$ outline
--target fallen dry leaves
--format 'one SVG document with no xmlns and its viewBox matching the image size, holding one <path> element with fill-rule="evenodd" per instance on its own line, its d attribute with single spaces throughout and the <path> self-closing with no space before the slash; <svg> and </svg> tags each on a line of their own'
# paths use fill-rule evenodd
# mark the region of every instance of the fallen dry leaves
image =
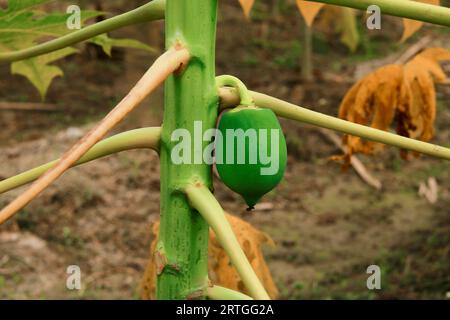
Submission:
<svg viewBox="0 0 450 320">
<path fill-rule="evenodd" d="M 262 244 L 274 245 L 273 241 L 269 236 L 253 227 L 252 225 L 228 213 L 227 217 L 238 240 L 245 253 L 258 277 L 263 284 L 269 295 L 272 299 L 276 299 L 278 295 L 278 290 L 274 283 L 269 270 L 262 253 Z M 209 267 L 209 277 L 212 283 L 218 285 L 241 292 L 248 293 L 236 270 L 229 260 L 228 256 L 219 243 L 213 231 L 210 229 L 209 240 Z M 144 299 L 155 299 L 156 277 L 156 266 L 154 253 L 156 248 L 159 231 L 159 222 L 156 222 L 152 227 L 154 238 L 150 247 L 151 255 L 141 285 L 141 297 Z"/>
</svg>

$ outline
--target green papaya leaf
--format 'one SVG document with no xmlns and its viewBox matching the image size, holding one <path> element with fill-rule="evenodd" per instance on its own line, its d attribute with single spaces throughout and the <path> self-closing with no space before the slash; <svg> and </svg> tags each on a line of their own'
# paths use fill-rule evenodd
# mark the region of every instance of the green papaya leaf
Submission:
<svg viewBox="0 0 450 320">
<path fill-rule="evenodd" d="M 11 68 L 12 74 L 18 74 L 26 77 L 38 90 L 41 96 L 42 100 L 44 100 L 47 91 L 53 79 L 58 76 L 63 76 L 63 72 L 58 66 L 48 65 L 50 63 L 75 53 L 79 50 L 69 47 L 63 49 L 33 58 L 12 63 Z"/>
<path fill-rule="evenodd" d="M 43 41 L 58 37 L 72 32 L 67 26 L 67 20 L 71 14 L 63 13 L 54 13 L 46 14 L 36 9 L 36 6 L 49 2 L 49 0 L 8 0 L 8 5 L 6 10 L 0 10 L 0 51 L 6 52 L 24 49 L 35 45 Z M 64 75 L 62 71 L 59 67 L 50 65 L 49 64 L 78 51 L 73 48 L 66 48 L 61 50 L 33 58 L 11 63 L 11 70 L 12 74 L 23 75 L 37 88 L 43 100 L 45 96 L 49 86 L 55 77 Z M 82 25 L 89 19 L 104 14 L 98 11 L 87 10 L 80 12 L 80 21 Z"/>
<path fill-rule="evenodd" d="M 11 0 L 7 1 L 7 6 L 6 10 L 1 10 L 0 8 L 0 17 L 5 16 L 11 16 L 17 13 L 19 13 L 24 9 L 28 9 L 34 6 L 45 3 L 45 2 L 49 2 L 49 0 Z"/>
<path fill-rule="evenodd" d="M 67 28 L 67 22 L 71 15 L 65 12 L 59 13 L 48 13 L 38 10 L 37 6 L 53 1 L 51 0 L 8 0 L 6 9 L 0 9 L 0 52 L 6 52 L 19 50 L 34 46 L 44 41 L 63 36 L 74 31 Z M 58 76 L 62 76 L 63 72 L 59 67 L 50 65 L 50 63 L 63 58 L 78 51 L 76 49 L 68 47 L 42 56 L 11 63 L 11 72 L 25 77 L 37 88 L 43 100 L 53 79 Z M 102 47 L 105 52 L 110 55 L 112 46 L 142 49 L 154 53 L 156 50 L 136 40 L 130 39 L 115 39 L 109 38 L 106 34 L 91 39 L 90 41 Z M 82 10 L 80 13 L 80 20 L 81 26 L 85 25 L 86 21 L 93 18 L 106 14 L 104 12 L 89 10 Z"/>
<path fill-rule="evenodd" d="M 123 38 L 119 39 L 111 38 L 106 34 L 102 34 L 93 38 L 88 41 L 102 47 L 103 51 L 109 56 L 111 56 L 112 47 L 119 47 L 137 49 L 141 49 L 153 54 L 158 53 L 158 50 L 139 41 L 134 39 Z"/>
</svg>

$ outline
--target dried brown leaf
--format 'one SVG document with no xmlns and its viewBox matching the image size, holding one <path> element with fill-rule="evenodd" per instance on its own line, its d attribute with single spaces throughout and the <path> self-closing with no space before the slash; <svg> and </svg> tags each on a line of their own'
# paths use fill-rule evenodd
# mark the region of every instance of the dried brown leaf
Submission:
<svg viewBox="0 0 450 320">
<path fill-rule="evenodd" d="M 424 23 L 420 21 L 409 19 L 404 18 L 403 21 L 404 30 L 402 35 L 401 42 L 405 41 L 409 38 L 422 27 Z M 436 5 L 440 5 L 440 0 L 414 0 L 416 1 L 429 4 Z"/>
<path fill-rule="evenodd" d="M 388 130 L 394 118 L 399 95 L 402 87 L 403 69 L 401 65 L 392 64 L 383 67 L 368 75 L 356 83 L 346 94 L 340 106 L 339 117 L 355 123 L 366 125 L 382 130 Z M 381 144 L 368 141 L 363 141 L 360 137 L 345 135 L 343 142 L 347 149 L 348 155 L 355 153 L 363 153 L 370 154 L 381 149 L 383 145 Z"/>
<path fill-rule="evenodd" d="M 398 119 L 397 132 L 404 136 L 425 141 L 429 141 L 433 137 L 434 131 L 434 123 L 436 116 L 436 99 L 435 82 L 444 82 L 446 79 L 446 75 L 438 62 L 450 59 L 450 53 L 446 49 L 438 48 L 432 48 L 426 50 L 419 54 L 404 66 L 404 82 L 402 87 L 400 103 L 398 107 Z M 404 150 L 401 155 L 406 158 L 407 154 Z"/>
<path fill-rule="evenodd" d="M 433 127 L 436 116 L 436 101 L 435 82 L 441 82 L 445 83 L 449 80 L 438 62 L 450 60 L 450 52 L 442 48 L 430 48 L 417 55 L 410 61 L 404 65 L 395 64 L 382 67 L 359 81 L 347 92 L 340 106 L 339 117 L 358 124 L 369 125 L 374 128 L 387 131 L 395 118 L 397 123 L 397 133 L 404 136 L 428 142 L 433 136 Z M 358 137 L 345 135 L 343 141 L 347 149 L 347 159 L 354 153 L 362 153 L 371 154 L 379 150 L 382 145 L 377 143 L 364 141 Z M 406 159 L 407 153 L 402 150 L 402 156 Z"/>
<path fill-rule="evenodd" d="M 273 240 L 266 234 L 258 230 L 248 223 L 228 213 L 227 217 L 237 237 L 239 242 L 257 275 L 262 282 L 270 297 L 274 300 L 278 295 L 278 291 L 274 283 L 267 265 L 264 259 L 261 248 L 263 244 L 274 245 Z M 228 256 L 219 243 L 213 231 L 210 230 L 209 239 L 209 248 L 208 252 L 209 258 L 209 277 L 212 283 L 234 290 L 248 293 L 236 270 L 231 263 Z M 150 248 L 151 256 L 141 283 L 141 295 L 143 299 L 153 299 L 155 294 L 157 267 L 155 261 L 155 252 L 159 230 L 159 222 L 154 224 L 152 229 L 154 237 Z"/>
<path fill-rule="evenodd" d="M 302 16 L 303 16 L 308 27 L 311 27 L 315 18 L 325 4 L 301 0 L 297 0 L 296 2 L 299 10 Z"/>
<path fill-rule="evenodd" d="M 243 10 L 246 17 L 248 18 L 250 14 L 251 9 L 252 9 L 254 2 L 254 0 L 239 0 L 239 2 Z"/>
</svg>

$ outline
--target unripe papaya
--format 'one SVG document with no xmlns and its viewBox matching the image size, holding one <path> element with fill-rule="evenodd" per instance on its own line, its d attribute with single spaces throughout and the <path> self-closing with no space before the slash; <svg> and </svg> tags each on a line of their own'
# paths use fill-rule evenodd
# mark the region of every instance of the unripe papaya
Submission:
<svg viewBox="0 0 450 320">
<path fill-rule="evenodd" d="M 287 161 L 287 149 L 284 135 L 277 118 L 272 110 L 253 107 L 244 107 L 240 106 L 223 114 L 218 125 L 218 138 L 216 135 L 216 164 L 217 170 L 223 182 L 232 190 L 240 194 L 251 209 L 263 195 L 269 192 L 280 182 L 283 177 Z"/>
</svg>

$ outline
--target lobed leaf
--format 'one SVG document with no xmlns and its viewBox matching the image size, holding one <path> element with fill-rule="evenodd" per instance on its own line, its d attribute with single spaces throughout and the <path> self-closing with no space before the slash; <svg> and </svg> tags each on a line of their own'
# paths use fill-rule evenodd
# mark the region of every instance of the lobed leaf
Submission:
<svg viewBox="0 0 450 320">
<path fill-rule="evenodd" d="M 12 63 L 11 68 L 12 74 L 17 74 L 26 77 L 38 90 L 43 100 L 49 87 L 54 77 L 63 76 L 63 72 L 59 67 L 48 64 L 77 52 L 78 50 L 69 47 L 57 51 L 33 58 Z"/>
<path fill-rule="evenodd" d="M 450 52 L 442 48 L 430 48 L 418 55 L 404 66 L 404 80 L 401 93 L 400 103 L 398 107 L 398 121 L 397 132 L 402 135 L 412 138 L 424 141 L 429 141 L 433 137 L 434 131 L 434 124 L 436 117 L 436 93 L 434 83 L 444 82 L 447 78 L 439 63 L 441 61 L 450 61 Z M 408 154 L 403 150 L 401 155 L 405 158 Z"/>
<path fill-rule="evenodd" d="M 47 13 L 36 10 L 36 6 L 50 2 L 52 0 L 9 0 L 6 10 L 0 10 L 0 51 L 5 52 L 15 51 L 31 47 L 43 41 L 63 36 L 72 32 L 67 26 L 67 21 L 71 14 L 64 13 Z M 54 62 L 78 51 L 73 48 L 66 48 L 61 50 L 38 57 L 11 63 L 11 70 L 12 74 L 23 75 L 37 88 L 43 100 L 52 81 L 55 77 L 64 75 L 62 70 L 58 67 L 49 64 Z M 111 55 L 112 46 L 141 49 L 153 53 L 157 50 L 139 41 L 131 39 L 112 39 L 105 34 L 90 40 L 91 42 L 101 46 L 106 53 Z M 80 12 L 80 20 L 82 26 L 89 20 L 104 14 L 104 12 L 92 10 L 85 10 Z"/>
<path fill-rule="evenodd" d="M 339 113 L 339 118 L 360 124 L 369 125 L 374 128 L 387 131 L 394 118 L 398 97 L 402 87 L 403 75 L 403 70 L 402 66 L 393 64 L 382 67 L 359 81 L 347 92 L 340 106 Z M 348 155 L 359 152 L 369 154 L 378 151 L 382 148 L 381 144 L 369 141 L 363 141 L 360 137 L 345 135 L 343 141 L 346 146 L 348 151 Z"/>
<path fill-rule="evenodd" d="M 417 55 L 410 61 L 403 65 L 398 64 L 388 65 L 378 69 L 359 81 L 348 91 L 340 105 L 339 117 L 359 124 L 368 125 L 375 128 L 388 131 L 395 119 L 397 133 L 404 136 L 425 141 L 430 141 L 434 133 L 434 123 L 436 116 L 436 101 L 435 82 L 447 82 L 447 77 L 439 63 L 443 61 L 450 61 L 450 52 L 442 48 L 430 48 Z M 382 144 L 362 140 L 358 137 L 344 135 L 343 142 L 348 150 L 346 155 L 347 161 L 353 153 L 361 153 L 372 154 L 382 149 Z M 401 151 L 402 157 L 407 158 L 407 151 Z"/>
</svg>

